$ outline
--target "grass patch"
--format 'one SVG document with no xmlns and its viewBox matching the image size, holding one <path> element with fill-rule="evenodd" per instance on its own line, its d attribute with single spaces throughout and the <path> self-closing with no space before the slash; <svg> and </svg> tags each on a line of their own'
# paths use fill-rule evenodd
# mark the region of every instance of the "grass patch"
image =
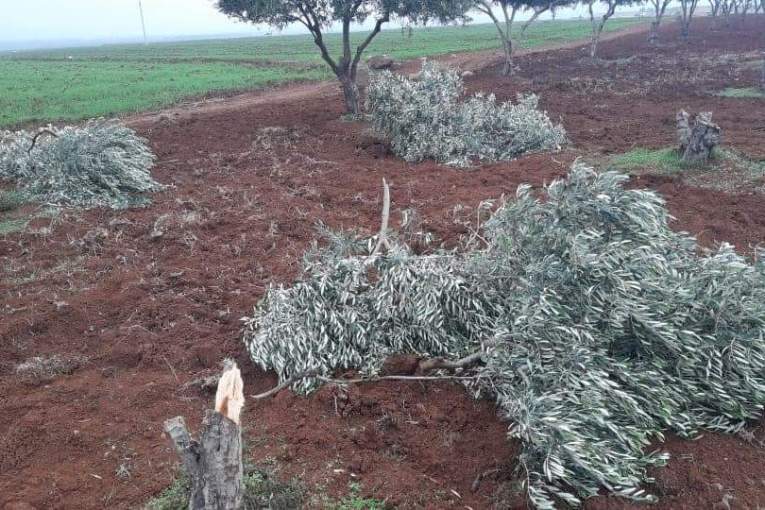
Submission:
<svg viewBox="0 0 765 510">
<path fill-rule="evenodd" d="M 610 161 L 610 165 L 615 168 L 622 170 L 629 170 L 650 168 L 669 173 L 683 171 L 691 166 L 687 163 L 683 162 L 677 150 L 673 148 L 652 149 L 640 148 L 636 148 L 628 152 L 615 156 Z"/>
<path fill-rule="evenodd" d="M 290 81 L 325 79 L 331 77 L 328 68 L 324 65 L 311 37 L 307 35 L 280 36 L 171 43 L 120 45 L 22 52 L 0 57 L 0 127 L 57 120 L 75 120 L 162 107 L 186 98 L 224 91 L 247 90 Z M 397 29 L 383 31 L 373 42 L 366 54 L 387 54 L 402 59 L 500 48 L 493 24 L 416 28 L 410 38 Z M 590 30 L 588 22 L 583 20 L 540 21 L 530 27 L 519 46 L 529 47 L 586 38 Z M 642 19 L 613 19 L 605 29 L 611 31 L 640 24 Z M 341 34 L 328 34 L 325 41 L 335 56 L 340 53 Z M 352 36 L 357 45 L 367 34 L 359 31 Z"/>
<path fill-rule="evenodd" d="M 713 154 L 713 158 L 705 164 L 695 164 L 683 162 L 676 148 L 651 149 L 637 148 L 623 154 L 617 155 L 608 160 L 606 166 L 619 170 L 640 173 L 654 173 L 680 176 L 682 181 L 689 185 L 729 192 L 765 192 L 765 162 L 754 160 L 744 154 L 725 147 L 718 147 Z"/>
<path fill-rule="evenodd" d="M 257 67 L 223 63 L 169 63 L 81 61 L 0 60 L 0 124 L 5 126 L 54 120 L 74 120 L 156 108 L 177 102 L 181 99 L 220 91 L 254 89 L 272 84 L 292 81 L 323 78 L 325 74 L 321 69 L 296 69 L 277 67 Z"/>
<path fill-rule="evenodd" d="M 361 495 L 361 484 L 352 481 L 349 485 L 349 493 L 345 497 L 338 501 L 324 501 L 322 507 L 328 510 L 383 510 L 386 504 L 380 500 L 372 498 L 366 498 Z"/>
<path fill-rule="evenodd" d="M 244 487 L 244 510 L 259 510 L 266 508 L 273 510 L 297 510 L 302 508 L 305 495 L 302 487 L 296 482 L 282 483 L 271 473 L 257 468 L 245 466 Z M 167 489 L 147 503 L 145 510 L 186 510 L 188 506 L 190 483 L 186 475 L 182 473 Z"/>
<path fill-rule="evenodd" d="M 29 220 L 23 219 L 17 219 L 1 220 L 0 218 L 0 235 L 5 235 L 19 231 L 23 230 L 26 226 Z"/>
<path fill-rule="evenodd" d="M 755 87 L 741 88 L 730 88 L 730 87 L 716 93 L 719 97 L 734 98 L 765 98 L 765 92 L 761 89 Z"/>
</svg>

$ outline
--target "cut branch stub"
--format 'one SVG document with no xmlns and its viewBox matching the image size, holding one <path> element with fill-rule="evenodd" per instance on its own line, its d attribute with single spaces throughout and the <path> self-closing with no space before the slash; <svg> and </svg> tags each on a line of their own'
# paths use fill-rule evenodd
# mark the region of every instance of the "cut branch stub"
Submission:
<svg viewBox="0 0 765 510">
<path fill-rule="evenodd" d="M 721 130 L 719 126 L 711 121 L 712 117 L 711 112 L 703 112 L 696 115 L 692 120 L 689 114 L 682 109 L 676 116 L 679 147 L 682 160 L 686 162 L 706 162 L 711 158 L 714 148 L 720 143 L 721 137 Z"/>
<path fill-rule="evenodd" d="M 230 361 L 220 380 L 216 397 L 216 410 L 207 410 L 202 424 L 199 440 L 193 439 L 186 426 L 185 420 L 180 416 L 165 421 L 164 429 L 172 441 L 188 475 L 191 486 L 189 501 L 189 510 L 236 510 L 242 508 L 243 500 L 243 473 L 241 428 L 239 424 L 239 416 L 243 403 L 241 375 L 235 363 Z"/>
</svg>

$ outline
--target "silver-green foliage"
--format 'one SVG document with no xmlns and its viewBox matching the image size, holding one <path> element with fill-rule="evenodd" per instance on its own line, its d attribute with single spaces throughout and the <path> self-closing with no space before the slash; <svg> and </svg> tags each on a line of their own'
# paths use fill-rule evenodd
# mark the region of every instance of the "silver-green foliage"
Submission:
<svg viewBox="0 0 765 510">
<path fill-rule="evenodd" d="M 640 486 L 647 481 L 646 467 L 666 463 L 665 454 L 643 452 L 648 443 L 668 429 L 687 437 L 704 428 L 733 433 L 762 412 L 765 401 L 765 267 L 759 257 L 751 264 L 728 245 L 702 255 L 693 239 L 668 228 L 668 214 L 661 198 L 651 191 L 624 189 L 625 176 L 615 172 L 599 173 L 576 163 L 567 177 L 547 185 L 541 197 L 527 186 L 520 187 L 516 199 L 501 206 L 484 226 L 485 248 L 468 252 L 416 256 L 399 246 L 383 257 L 355 256 L 337 249 L 314 253 L 305 276 L 291 288 L 272 288 L 247 324 L 245 339 L 254 360 L 266 368 L 276 369 L 282 379 L 308 368 L 328 374 L 348 367 L 373 373 L 387 353 L 402 351 L 455 357 L 481 349 L 484 363 L 476 373 L 480 390 L 496 398 L 501 415 L 510 422 L 510 434 L 524 443 L 521 459 L 531 501 L 537 508 L 553 508 L 556 497 L 575 505 L 603 489 L 636 500 L 653 500 Z M 305 382 L 296 389 L 309 390 L 313 385 Z"/>
<path fill-rule="evenodd" d="M 442 68 L 433 63 L 425 62 L 418 78 L 412 79 L 386 71 L 374 74 L 368 87 L 367 104 L 374 129 L 390 140 L 394 152 L 408 161 L 415 162 L 430 158 L 450 165 L 467 166 L 474 160 L 492 161 L 509 160 L 527 152 L 558 149 L 566 140 L 565 130 L 551 121 L 545 112 L 538 110 L 538 100 L 535 95 L 521 96 L 516 103 L 498 103 L 493 95 L 478 94 L 461 101 L 464 91 L 461 77 L 455 71 Z"/>
<path fill-rule="evenodd" d="M 45 133 L 38 137 L 33 149 L 29 151 L 36 133 L 27 131 L 0 132 L 0 178 L 12 180 L 33 199 L 55 204 L 89 207 L 102 206 L 120 208 L 143 204 L 147 201 L 143 193 L 160 190 L 164 187 L 152 179 L 150 171 L 155 159 L 145 140 L 118 121 L 93 120 L 82 126 L 69 126 L 58 129 L 50 127 L 51 134 Z"/>
<path fill-rule="evenodd" d="M 552 508 L 552 495 L 576 503 L 579 498 L 595 495 L 601 487 L 634 499 L 653 499 L 639 489 L 648 465 L 664 463 L 664 456 L 642 453 L 650 440 L 667 428 L 688 437 L 702 427 L 731 432 L 741 428 L 747 419 L 759 417 L 765 403 L 765 269 L 760 262 L 751 266 L 727 244 L 706 256 L 698 256 L 694 240 L 668 229 L 665 205 L 654 192 L 622 189 L 626 177 L 617 173 L 597 173 L 577 165 L 567 178 L 547 187 L 544 200 L 537 199 L 528 187 L 520 188 L 517 199 L 499 210 L 485 227 L 490 244 L 485 265 L 504 276 L 501 293 L 510 297 L 507 316 L 497 325 L 499 342 L 490 347 L 483 373 L 495 392 L 504 416 L 512 423 L 511 434 L 526 444 L 521 460 L 529 475 L 529 495 L 539 508 Z"/>
<path fill-rule="evenodd" d="M 358 242 L 341 243 L 343 238 L 337 236 L 326 250 L 313 249 L 306 258 L 304 277 L 291 287 L 272 286 L 252 317 L 245 319 L 245 340 L 252 359 L 265 369 L 274 369 L 282 380 L 302 372 L 317 370 L 326 375 L 338 370 L 359 369 L 368 374 L 376 374 L 388 354 L 405 352 L 457 357 L 480 345 L 479 340 L 491 331 L 491 317 L 497 313 L 490 301 L 480 293 L 480 284 L 462 270 L 462 257 L 446 253 L 418 257 L 402 246 L 396 246 L 384 257 L 369 256 L 368 247 L 360 254 Z M 307 391 L 316 386 L 316 380 L 304 379 L 295 384 L 295 389 Z"/>
</svg>

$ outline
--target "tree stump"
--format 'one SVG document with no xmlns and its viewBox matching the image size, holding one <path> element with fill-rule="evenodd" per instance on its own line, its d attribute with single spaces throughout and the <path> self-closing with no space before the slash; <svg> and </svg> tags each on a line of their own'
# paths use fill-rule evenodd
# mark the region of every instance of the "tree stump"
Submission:
<svg viewBox="0 0 765 510">
<path fill-rule="evenodd" d="M 243 401 L 243 387 L 240 373 L 234 362 L 228 362 L 219 382 L 216 397 L 216 409 L 207 411 L 203 421 L 198 442 L 191 437 L 183 418 L 179 416 L 165 421 L 164 428 L 172 441 L 183 464 L 191 483 L 191 491 L 189 501 L 189 510 L 235 510 L 243 507 L 243 473 L 241 428 L 239 422 L 239 417 Z"/>
<path fill-rule="evenodd" d="M 677 130 L 681 159 L 686 162 L 705 162 L 709 160 L 712 155 L 714 147 L 720 143 L 721 135 L 721 130 L 719 126 L 711 121 L 712 116 L 711 112 L 704 112 L 697 114 L 692 120 L 688 113 L 682 110 L 677 115 Z"/>
</svg>

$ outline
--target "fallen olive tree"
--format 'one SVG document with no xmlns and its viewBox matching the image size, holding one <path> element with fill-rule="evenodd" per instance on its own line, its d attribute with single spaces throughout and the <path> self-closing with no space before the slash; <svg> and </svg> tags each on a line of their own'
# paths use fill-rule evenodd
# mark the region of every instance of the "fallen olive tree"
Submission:
<svg viewBox="0 0 765 510">
<path fill-rule="evenodd" d="M 667 429 L 689 438 L 705 429 L 734 433 L 761 414 L 765 400 L 765 269 L 759 257 L 751 264 L 727 245 L 702 254 L 694 239 L 670 229 L 665 204 L 653 191 L 624 189 L 627 176 L 614 172 L 598 173 L 577 162 L 565 178 L 552 182 L 540 193 L 521 185 L 515 199 L 502 205 L 485 224 L 473 244 L 461 250 L 416 255 L 383 228 L 372 240 L 335 233 L 323 248 L 316 246 L 307 253 L 304 275 L 291 287 L 273 286 L 245 323 L 244 341 L 254 363 L 277 372 L 283 386 L 305 393 L 325 382 L 343 383 L 332 375 L 352 368 L 361 372 L 361 381 L 376 377 L 387 355 L 403 352 L 445 361 L 429 365 L 468 385 L 473 392 L 496 398 L 501 416 L 509 422 L 510 437 L 523 441 L 518 470 L 534 507 L 550 510 L 560 500 L 576 505 L 603 490 L 640 502 L 656 499 L 642 488 L 648 467 L 665 464 L 668 455 L 643 451 Z"/>
<path fill-rule="evenodd" d="M 473 160 L 492 161 L 509 160 L 528 152 L 559 149 L 566 141 L 565 131 L 561 125 L 553 123 L 544 111 L 538 110 L 538 98 L 533 95 L 520 97 L 516 103 L 498 103 L 493 95 L 476 94 L 463 100 L 464 89 L 462 79 L 456 71 L 443 68 L 432 62 L 425 62 L 417 78 L 409 78 L 384 71 L 374 75 L 368 88 L 367 106 L 374 130 L 389 140 L 395 153 L 411 163 L 430 158 L 449 165 L 468 166 Z"/>
<path fill-rule="evenodd" d="M 18 187 L 33 199 L 53 204 L 92 207 L 102 206 L 114 208 L 145 204 L 148 200 L 143 193 L 162 190 L 162 185 L 152 179 L 150 172 L 156 158 L 145 141 L 129 128 L 117 121 L 93 120 L 82 126 L 50 127 L 33 132 L 28 131 L 0 132 L 0 178 L 14 181 Z"/>
</svg>

